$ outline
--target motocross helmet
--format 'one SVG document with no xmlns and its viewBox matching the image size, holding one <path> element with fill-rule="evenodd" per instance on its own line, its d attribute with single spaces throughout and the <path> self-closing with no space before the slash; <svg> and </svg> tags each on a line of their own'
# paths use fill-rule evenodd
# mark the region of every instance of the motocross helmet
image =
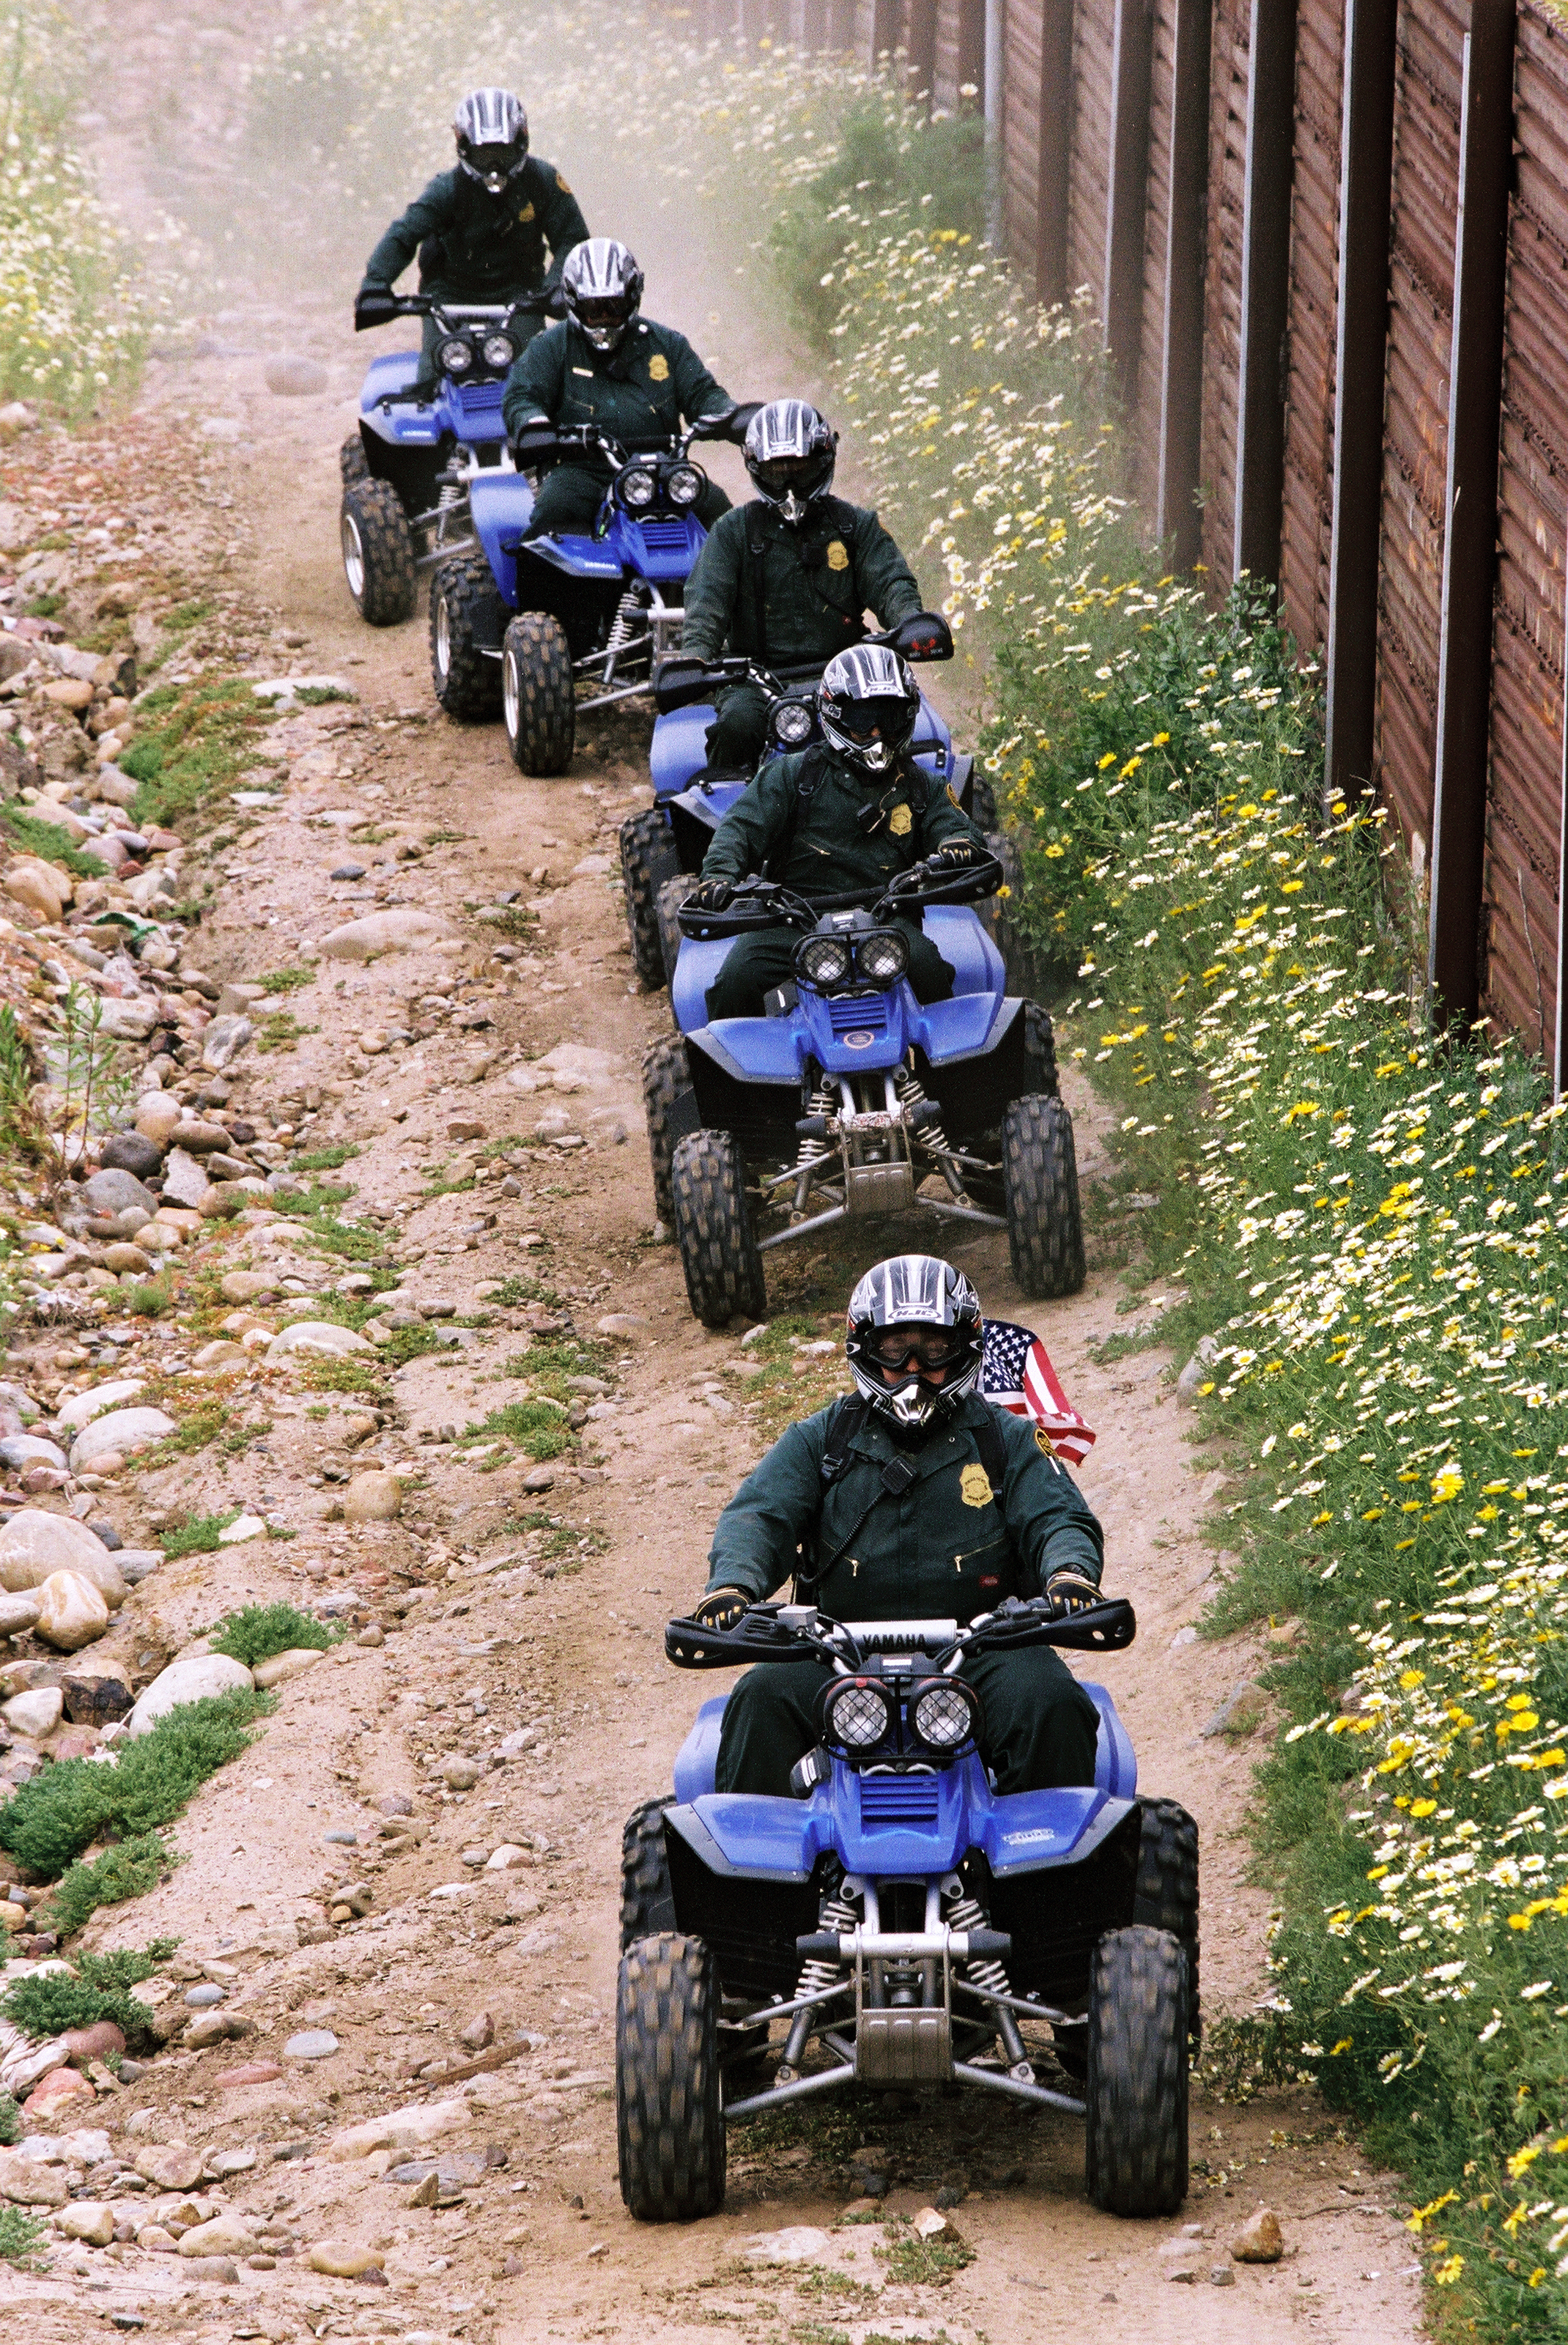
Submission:
<svg viewBox="0 0 1568 2345">
<path fill-rule="evenodd" d="M 866 1273 L 855 1288 L 848 1307 L 845 1351 L 856 1389 L 896 1431 L 930 1431 L 977 1386 L 984 1348 L 984 1325 L 978 1295 L 967 1278 L 944 1259 L 908 1253 L 887 1259 Z"/>
<path fill-rule="evenodd" d="M 886 646 L 862 645 L 837 654 L 825 668 L 816 695 L 821 729 L 830 745 L 867 776 L 878 777 L 892 770 L 913 740 L 921 704 L 919 692 L 908 663 Z"/>
<path fill-rule="evenodd" d="M 630 249 L 617 239 L 592 237 L 571 249 L 561 273 L 561 292 L 568 312 L 595 350 L 607 354 L 615 350 L 640 309 L 645 279 Z"/>
<path fill-rule="evenodd" d="M 788 524 L 797 527 L 804 519 L 811 502 L 832 486 L 838 437 L 814 406 L 799 401 L 783 400 L 763 405 L 753 418 L 744 435 L 744 456 L 746 469 L 760 496 L 774 507 Z"/>
<path fill-rule="evenodd" d="M 460 102 L 452 119 L 460 168 L 498 198 L 523 169 L 530 148 L 526 113 L 516 96 L 501 88 L 487 87 L 474 91 Z"/>
</svg>

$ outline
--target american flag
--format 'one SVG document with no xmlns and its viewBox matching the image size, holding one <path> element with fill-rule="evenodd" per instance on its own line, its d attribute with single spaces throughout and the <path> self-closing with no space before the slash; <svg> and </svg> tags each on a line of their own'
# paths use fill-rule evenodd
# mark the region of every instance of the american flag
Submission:
<svg viewBox="0 0 1568 2345">
<path fill-rule="evenodd" d="M 1055 1453 L 1076 1466 L 1080 1466 L 1098 1436 L 1067 1401 L 1041 1340 L 1030 1331 L 1016 1324 L 986 1319 L 980 1389 L 985 1397 L 1013 1414 L 1030 1418 L 1048 1436 Z"/>
</svg>

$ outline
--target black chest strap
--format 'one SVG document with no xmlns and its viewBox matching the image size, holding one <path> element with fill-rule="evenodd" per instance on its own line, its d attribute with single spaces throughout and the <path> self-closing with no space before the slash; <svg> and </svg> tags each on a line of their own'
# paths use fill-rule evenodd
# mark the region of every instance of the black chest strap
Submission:
<svg viewBox="0 0 1568 2345">
<path fill-rule="evenodd" d="M 820 1522 L 821 1507 L 803 1545 L 794 1580 L 797 1600 L 804 1600 L 839 1563 L 885 1496 L 901 1497 L 916 1477 L 916 1467 L 907 1457 L 898 1454 L 883 1465 L 875 1492 L 831 1556 L 818 1567 L 808 1564 L 807 1552 Z M 847 1468 L 853 1447 L 871 1415 L 871 1403 L 860 1394 L 835 1403 L 819 1469 L 824 1497 Z M 983 1423 L 969 1426 L 996 1500 L 999 1503 L 1005 1482 L 1006 1450 L 993 1408 L 987 1404 Z"/>
</svg>

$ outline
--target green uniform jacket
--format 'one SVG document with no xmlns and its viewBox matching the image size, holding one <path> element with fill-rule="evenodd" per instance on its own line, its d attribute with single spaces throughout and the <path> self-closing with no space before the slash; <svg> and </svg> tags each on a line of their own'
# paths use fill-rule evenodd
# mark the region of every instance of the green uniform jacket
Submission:
<svg viewBox="0 0 1568 2345">
<path fill-rule="evenodd" d="M 885 779 L 880 794 L 845 760 L 821 746 L 767 762 L 718 827 L 703 864 L 702 878 L 733 881 L 762 871 L 785 839 L 792 819 L 795 826 L 784 868 L 770 875 L 808 898 L 880 893 L 887 881 L 950 840 L 963 840 L 984 852 L 984 839 L 948 790 L 911 761 Z M 819 759 L 823 775 L 806 806 L 798 798 L 798 776 L 807 757 Z M 860 812 L 874 802 L 881 817 L 869 831 L 860 827 Z"/>
<path fill-rule="evenodd" d="M 533 340 L 513 365 L 503 395 L 502 414 L 511 438 L 527 422 L 543 421 L 566 428 L 593 423 L 632 452 L 652 450 L 674 436 L 683 425 L 733 404 L 684 337 L 673 329 L 638 318 L 612 354 L 598 352 L 572 321 L 557 324 Z"/>
<path fill-rule="evenodd" d="M 1029 1425 L 973 1395 L 916 1450 L 901 1449 L 874 1414 L 852 1442 L 844 1472 L 824 1489 L 820 1474 L 833 1406 L 791 1426 L 741 1487 L 718 1520 L 710 1556 L 710 1589 L 733 1587 L 760 1600 L 772 1595 L 798 1569 L 809 1577 L 802 1594 L 838 1619 L 972 1618 L 1011 1597 L 1038 1594 L 1050 1572 L 1069 1568 L 1098 1585 L 1104 1562 L 1101 1527 L 1060 1462 L 1042 1450 Z M 1007 1462 L 1003 1488 L 993 1492 L 972 1428 L 988 1409 L 996 1421 Z M 901 1497 L 883 1489 L 880 1472 L 895 1456 L 909 1459 L 917 1477 Z M 844 1556 L 818 1580 L 811 1579 L 848 1540 Z"/>
<path fill-rule="evenodd" d="M 802 526 L 793 529 L 765 501 L 756 501 L 725 513 L 713 527 L 686 584 L 683 654 L 711 663 L 726 649 L 775 667 L 824 662 L 865 634 L 862 613 L 869 607 L 885 629 L 925 608 L 915 574 L 875 513 L 832 497 L 814 502 Z"/>
<path fill-rule="evenodd" d="M 532 156 L 502 197 L 493 197 L 458 168 L 439 175 L 383 236 L 366 264 L 365 289 L 390 288 L 419 253 L 421 289 L 440 299 L 483 304 L 512 300 L 553 280 L 567 252 L 589 237 L 588 226 L 570 188 L 552 165 Z M 545 258 L 547 246 L 552 261 L 547 281 Z"/>
</svg>

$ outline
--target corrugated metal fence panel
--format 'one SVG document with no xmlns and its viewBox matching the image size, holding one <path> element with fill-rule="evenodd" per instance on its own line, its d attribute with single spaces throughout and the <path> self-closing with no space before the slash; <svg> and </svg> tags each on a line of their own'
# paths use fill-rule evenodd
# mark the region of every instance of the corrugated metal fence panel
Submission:
<svg viewBox="0 0 1568 2345">
<path fill-rule="evenodd" d="M 1137 407 L 1133 419 L 1131 458 L 1133 491 L 1152 514 L 1158 493 L 1161 358 L 1163 343 L 1166 254 L 1169 211 L 1175 0 L 1157 0 L 1153 11 L 1150 101 L 1141 332 Z"/>
<path fill-rule="evenodd" d="M 1568 24 L 1556 13 L 1527 5 L 1520 10 L 1516 65 L 1517 188 L 1511 213 L 1499 500 L 1499 539 L 1485 899 L 1485 1010 L 1531 1048 L 1549 1056 L 1554 1020 L 1564 636 L 1564 547 L 1568 523 Z"/>
<path fill-rule="evenodd" d="M 936 24 L 936 63 L 933 87 L 933 108 L 950 114 L 975 110 L 983 101 L 985 66 L 985 0 L 939 0 Z M 962 94 L 966 86 L 973 94 L 966 98 Z"/>
<path fill-rule="evenodd" d="M 1001 190 L 1004 247 L 1029 289 L 1036 283 L 1037 265 L 1039 142 L 1041 109 L 1041 18 L 1037 0 L 1015 0 L 1005 12 L 1004 117 Z"/>
<path fill-rule="evenodd" d="M 1454 231 L 1457 206 L 1462 56 L 1467 10 L 1455 0 L 1407 0 L 1401 9 L 1395 107 L 1382 525 L 1376 756 L 1378 773 L 1407 839 L 1419 836 L 1423 857 L 1430 845 L 1437 695 Z"/>
<path fill-rule="evenodd" d="M 938 0 L 932 96 L 933 109 L 951 114 L 958 109 L 958 86 L 962 76 L 960 63 L 961 33 L 960 16 L 964 0 Z"/>
<path fill-rule="evenodd" d="M 1216 0 L 1211 49 L 1210 127 L 1201 470 L 1204 499 L 1202 553 L 1215 594 L 1223 594 L 1232 575 L 1235 516 L 1240 299 L 1245 199 L 1245 152 L 1250 11 L 1248 0 Z"/>
<path fill-rule="evenodd" d="M 1338 224 L 1344 0 L 1298 0 L 1295 133 L 1280 582 L 1283 615 L 1305 654 L 1326 639 L 1332 511 L 1333 425 L 1337 322 Z"/>
<path fill-rule="evenodd" d="M 1068 286 L 1090 285 L 1098 305 L 1103 298 L 1109 169 L 1110 107 L 1115 11 L 1114 0 L 1078 0 L 1075 11 L 1073 52 L 1075 127 L 1068 224 Z"/>
</svg>

